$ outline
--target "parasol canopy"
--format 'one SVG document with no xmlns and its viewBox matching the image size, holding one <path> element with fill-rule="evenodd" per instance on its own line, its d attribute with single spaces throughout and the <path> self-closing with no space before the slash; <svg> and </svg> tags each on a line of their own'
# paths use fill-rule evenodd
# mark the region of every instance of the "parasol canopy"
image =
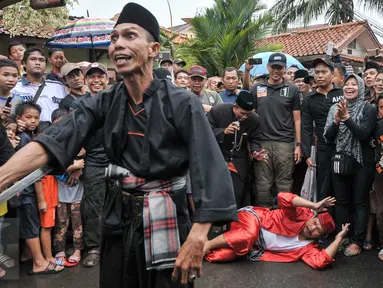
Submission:
<svg viewBox="0 0 383 288">
<path fill-rule="evenodd" d="M 54 31 L 52 36 L 46 41 L 45 46 L 51 48 L 86 48 L 107 47 L 110 43 L 110 34 L 117 22 L 108 19 L 96 18 L 86 18 L 72 21 L 64 25 L 59 27 Z"/>
</svg>

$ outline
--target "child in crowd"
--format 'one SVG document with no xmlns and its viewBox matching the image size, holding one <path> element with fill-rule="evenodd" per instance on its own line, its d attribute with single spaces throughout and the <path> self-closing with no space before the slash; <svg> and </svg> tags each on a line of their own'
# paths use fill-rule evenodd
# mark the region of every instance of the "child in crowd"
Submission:
<svg viewBox="0 0 383 288">
<path fill-rule="evenodd" d="M 58 186 L 56 177 L 52 175 L 46 175 L 40 180 L 35 183 L 36 194 L 37 198 L 38 206 L 40 214 L 40 220 L 41 232 L 40 237 L 43 254 L 45 259 L 60 266 L 64 266 L 65 262 L 63 258 L 54 258 L 52 252 L 52 241 L 51 232 L 53 227 L 55 227 L 56 213 L 56 208 L 58 204 Z M 43 133 L 44 130 L 49 127 L 48 122 L 44 122 L 39 124 L 39 133 Z"/>
<path fill-rule="evenodd" d="M 52 274 L 60 273 L 64 268 L 45 258 L 44 257 L 41 250 L 40 235 L 40 220 L 36 194 L 36 190 L 41 192 L 41 182 L 39 181 L 20 192 L 18 201 L 17 214 L 19 221 L 20 238 L 25 239 L 26 245 L 26 249 L 22 252 L 21 261 L 26 260 L 31 256 L 33 261 L 33 269 L 27 274 L 31 275 Z M 17 105 L 16 110 L 16 119 L 24 121 L 26 124 L 26 131 L 18 135 L 20 138 L 20 144 L 17 146 L 16 150 L 20 149 L 26 145 L 32 140 L 36 133 L 40 120 L 41 109 L 40 106 L 31 102 L 27 102 Z"/>
<path fill-rule="evenodd" d="M 16 136 L 20 137 L 20 142 L 16 150 L 18 150 L 33 140 L 37 133 L 38 129 L 37 129 L 40 122 L 41 107 L 33 102 L 26 102 L 17 105 L 15 112 L 16 116 L 16 120 L 21 120 L 26 124 L 26 128 L 25 132 L 20 133 Z"/>
<path fill-rule="evenodd" d="M 74 267 L 81 261 L 81 252 L 84 247 L 82 222 L 80 210 L 80 205 L 84 190 L 82 181 L 76 181 L 77 177 L 72 177 L 72 173 L 76 173 L 80 171 L 84 168 L 84 159 L 76 160 L 67 170 L 67 174 L 59 176 L 55 176 L 58 178 L 58 197 L 56 231 L 53 244 L 54 248 L 57 253 L 55 257 L 65 259 L 65 267 Z M 70 219 L 72 226 L 73 233 L 74 253 L 66 260 L 65 248 L 66 246 L 66 235 Z M 58 122 L 68 111 L 57 109 L 52 114 L 52 123 Z"/>
<path fill-rule="evenodd" d="M 6 130 L 8 138 L 10 141 L 13 147 L 14 148 L 15 148 L 19 145 L 20 141 L 20 137 L 16 136 L 18 125 L 17 126 L 17 121 L 12 117 L 7 117 L 3 122 L 3 124 Z"/>
<path fill-rule="evenodd" d="M 12 93 L 12 89 L 16 86 L 18 79 L 18 74 L 19 72 L 17 64 L 13 61 L 8 59 L 1 59 L 0 62 L 0 115 L 1 121 L 15 113 L 14 110 L 18 103 L 22 103 L 22 99 L 16 96 Z"/>
</svg>

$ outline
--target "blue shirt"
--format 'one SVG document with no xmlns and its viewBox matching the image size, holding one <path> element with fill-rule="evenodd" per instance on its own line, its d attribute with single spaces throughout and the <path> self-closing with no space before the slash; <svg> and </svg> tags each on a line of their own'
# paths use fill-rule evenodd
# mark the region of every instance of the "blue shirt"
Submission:
<svg viewBox="0 0 383 288">
<path fill-rule="evenodd" d="M 225 89 L 225 90 L 219 93 L 223 102 L 226 103 L 234 103 L 237 97 L 237 94 L 235 92 Z"/>
</svg>

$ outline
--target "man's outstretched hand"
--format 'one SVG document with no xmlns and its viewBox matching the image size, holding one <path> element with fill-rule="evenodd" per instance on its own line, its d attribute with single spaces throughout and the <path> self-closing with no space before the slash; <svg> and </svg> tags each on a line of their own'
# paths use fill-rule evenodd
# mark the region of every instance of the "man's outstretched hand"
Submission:
<svg viewBox="0 0 383 288">
<path fill-rule="evenodd" d="M 342 224 L 342 230 L 336 235 L 336 239 L 341 241 L 346 237 L 349 230 L 350 223 L 345 223 L 347 224 Z"/>
<path fill-rule="evenodd" d="M 318 213 L 325 211 L 327 211 L 327 209 L 326 208 L 334 206 L 336 201 L 335 197 L 327 197 L 322 200 L 316 203 L 315 204 L 315 211 Z"/>
<path fill-rule="evenodd" d="M 207 234 L 211 226 L 211 223 L 194 223 L 191 231 L 186 241 L 182 246 L 179 251 L 178 256 L 175 263 L 175 267 L 172 276 L 173 281 L 178 281 L 181 275 L 181 284 L 186 284 L 190 281 L 193 281 L 195 277 L 202 277 L 202 272 L 203 250 L 206 240 L 207 242 Z"/>
</svg>

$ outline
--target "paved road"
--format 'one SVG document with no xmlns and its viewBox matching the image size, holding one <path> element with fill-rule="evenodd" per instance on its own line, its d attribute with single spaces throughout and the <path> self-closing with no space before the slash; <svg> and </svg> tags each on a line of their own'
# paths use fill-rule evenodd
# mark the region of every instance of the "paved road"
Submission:
<svg viewBox="0 0 383 288">
<path fill-rule="evenodd" d="M 204 268 L 205 276 L 196 282 L 195 288 L 241 288 L 254 287 L 287 288 L 291 287 L 298 288 L 383 288 L 383 263 L 376 258 L 376 251 L 373 252 L 363 252 L 359 257 L 353 258 L 340 257 L 332 267 L 324 271 L 316 271 L 310 268 L 301 262 L 295 263 L 272 263 L 266 262 L 252 263 L 245 261 L 238 261 L 233 263 L 221 264 L 215 264 L 205 263 Z M 0 288 L 98 288 L 98 268 L 85 268 L 81 266 L 66 270 L 58 275 L 27 277 L 27 272 L 30 268 L 30 264 L 22 264 L 20 270 L 21 280 L 17 281 L 0 281 Z"/>
</svg>

